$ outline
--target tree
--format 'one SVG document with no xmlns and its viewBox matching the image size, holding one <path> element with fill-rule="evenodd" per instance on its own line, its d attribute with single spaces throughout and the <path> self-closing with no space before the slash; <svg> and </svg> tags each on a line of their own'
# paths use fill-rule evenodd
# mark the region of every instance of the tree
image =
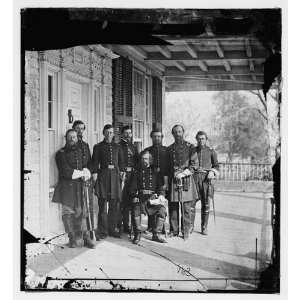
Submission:
<svg viewBox="0 0 300 300">
<path fill-rule="evenodd" d="M 269 146 L 267 130 L 264 117 L 258 108 L 250 104 L 246 97 L 237 92 L 231 92 L 227 91 L 217 93 L 213 100 L 216 107 L 215 120 L 215 124 L 216 130 L 213 138 L 216 149 L 220 152 L 226 153 L 228 161 L 232 161 L 234 156 L 237 155 L 243 158 L 251 158 L 252 161 L 266 161 L 268 157 L 268 150 Z"/>
<path fill-rule="evenodd" d="M 279 107 L 280 105 L 278 97 L 278 89 L 270 89 L 268 93 L 268 100 L 264 98 L 262 91 L 259 90 L 255 91 L 249 91 L 256 96 L 259 101 L 260 105 L 259 111 L 265 120 L 266 126 L 268 132 L 269 148 L 268 156 L 269 156 L 271 162 L 275 161 L 275 151 L 276 147 L 280 142 L 280 132 L 279 128 L 280 124 L 280 114 Z M 269 107 L 276 106 L 275 113 L 272 114 L 272 110 Z M 274 108 L 273 111 L 274 113 Z"/>
</svg>

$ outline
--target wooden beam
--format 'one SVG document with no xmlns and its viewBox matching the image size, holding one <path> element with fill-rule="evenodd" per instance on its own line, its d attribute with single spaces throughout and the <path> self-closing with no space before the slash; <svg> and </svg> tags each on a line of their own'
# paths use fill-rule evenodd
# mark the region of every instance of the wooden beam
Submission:
<svg viewBox="0 0 300 300">
<path fill-rule="evenodd" d="M 129 52 L 130 54 L 134 56 L 136 55 L 143 59 L 146 59 L 147 58 L 147 54 L 144 50 L 139 47 L 135 46 L 119 46 Z"/>
<path fill-rule="evenodd" d="M 186 70 L 185 66 L 181 63 L 176 61 L 175 60 L 174 64 L 180 71 L 185 72 Z"/>
<path fill-rule="evenodd" d="M 252 51 L 249 39 L 245 39 L 245 42 L 246 54 L 248 57 L 252 57 Z"/>
<path fill-rule="evenodd" d="M 200 59 L 205 61 L 210 60 L 220 60 L 224 59 L 229 60 L 249 60 L 245 53 L 245 51 L 241 50 L 235 51 L 227 51 L 225 57 L 223 51 L 219 53 L 212 51 L 205 51 L 197 52 L 197 58 L 191 57 L 191 55 L 185 51 L 175 52 L 171 52 L 171 57 L 167 58 L 159 52 L 148 52 L 145 60 L 156 61 L 154 60 L 168 61 L 172 60 L 179 61 L 185 61 L 183 60 L 191 61 Z M 254 52 L 251 59 L 256 60 L 260 60 L 265 61 L 267 54 L 265 50 L 259 50 Z"/>
<path fill-rule="evenodd" d="M 194 66 L 192 67 L 186 67 L 186 71 L 185 71 L 184 75 L 188 76 L 213 75 L 250 75 L 263 76 L 263 68 L 262 66 L 258 66 L 255 68 L 255 72 L 250 72 L 249 67 L 247 66 L 231 66 L 231 70 L 230 72 L 226 72 L 223 66 L 209 66 L 208 71 L 202 70 L 198 66 Z M 182 72 L 178 70 L 175 66 L 171 67 L 166 67 L 165 71 L 165 75 L 166 77 L 179 76 L 183 76 Z"/>
<path fill-rule="evenodd" d="M 224 58 L 224 53 L 219 43 L 220 42 L 216 42 L 216 50 L 218 54 L 218 55 L 220 58 Z"/>
<path fill-rule="evenodd" d="M 199 36 L 187 36 L 181 35 L 180 38 L 178 36 L 174 36 L 156 35 L 163 39 L 173 44 L 182 44 L 183 39 L 186 43 L 196 44 L 203 43 L 203 41 L 208 42 L 218 41 L 223 43 L 224 42 L 230 43 L 232 42 L 239 43 L 244 46 L 245 41 L 245 37 L 239 36 L 235 36 L 215 35 L 207 36 L 207 33 L 205 37 L 204 35 L 199 38 Z M 262 47 L 261 42 L 253 35 L 248 35 L 247 38 L 253 47 L 254 46 Z"/>
<path fill-rule="evenodd" d="M 171 58 L 171 51 L 166 47 L 160 46 L 156 46 L 156 49 L 163 55 L 167 58 Z"/>
<path fill-rule="evenodd" d="M 184 45 L 187 52 L 194 58 L 198 58 L 198 55 L 196 49 L 193 49 L 195 48 L 187 43 L 184 44 Z"/>
<path fill-rule="evenodd" d="M 254 72 L 255 70 L 255 68 L 253 60 L 250 60 L 249 63 L 249 67 L 251 72 Z"/>
<path fill-rule="evenodd" d="M 199 66 L 202 71 L 207 72 L 208 72 L 208 69 L 205 63 L 206 62 L 204 62 L 200 60 L 199 59 L 198 64 Z"/>
<path fill-rule="evenodd" d="M 168 92 L 190 91 L 214 91 L 245 90 L 254 90 L 261 89 L 261 84 L 256 83 L 248 84 L 238 83 L 234 82 L 218 81 L 202 81 L 202 82 L 186 84 L 168 84 L 168 88 L 166 88 L 167 93 Z"/>
<path fill-rule="evenodd" d="M 214 33 L 213 33 L 211 24 L 209 22 L 206 24 L 205 31 L 207 36 L 209 37 L 213 37 L 214 35 Z"/>
<path fill-rule="evenodd" d="M 155 68 L 153 69 L 158 70 L 163 73 L 165 72 L 165 66 L 164 66 L 158 62 L 146 62 L 146 64 L 151 68 Z"/>
<path fill-rule="evenodd" d="M 255 81 L 257 81 L 257 79 L 256 75 L 252 75 L 254 74 L 250 75 L 252 76 L 252 80 Z"/>
<path fill-rule="evenodd" d="M 225 60 L 223 62 L 226 72 L 230 72 L 231 70 L 231 66 L 229 62 Z"/>
</svg>

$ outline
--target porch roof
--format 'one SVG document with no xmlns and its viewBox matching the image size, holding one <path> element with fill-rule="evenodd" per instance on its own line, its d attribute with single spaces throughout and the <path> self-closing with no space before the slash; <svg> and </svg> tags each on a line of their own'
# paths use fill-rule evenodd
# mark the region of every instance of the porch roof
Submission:
<svg viewBox="0 0 300 300">
<path fill-rule="evenodd" d="M 264 82 L 264 63 L 271 54 L 281 49 L 281 9 L 142 9 L 85 9 L 73 8 L 65 11 L 51 10 L 27 11 L 27 20 L 24 34 L 25 46 L 33 47 L 30 43 L 44 42 L 39 39 L 30 40 L 34 30 L 44 29 L 45 43 L 54 47 L 59 40 L 56 34 L 64 34 L 63 47 L 81 43 L 90 44 L 100 43 L 118 53 L 131 54 L 137 61 L 158 72 L 165 77 L 166 91 L 237 90 L 248 90 L 261 89 Z M 56 13 L 56 26 L 61 26 L 55 35 L 47 35 L 47 18 L 50 19 L 52 13 Z M 38 17 L 40 23 L 38 28 L 34 27 L 32 20 Z M 56 38 L 51 45 L 52 36 Z M 53 21 L 50 29 L 53 33 Z M 46 44 L 36 45 L 42 47 Z"/>
</svg>

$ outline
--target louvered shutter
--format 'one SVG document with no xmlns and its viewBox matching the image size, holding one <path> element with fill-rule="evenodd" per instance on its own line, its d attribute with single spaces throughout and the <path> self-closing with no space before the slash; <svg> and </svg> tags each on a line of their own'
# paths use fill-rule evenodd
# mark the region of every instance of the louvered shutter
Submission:
<svg viewBox="0 0 300 300">
<path fill-rule="evenodd" d="M 162 81 L 157 77 L 153 76 L 152 79 L 152 125 L 153 129 L 158 128 L 158 129 L 162 129 Z"/>
<path fill-rule="evenodd" d="M 129 59 L 122 57 L 113 60 L 112 87 L 113 111 L 113 125 L 115 129 L 115 141 L 118 142 L 120 136 L 122 126 L 128 125 L 132 127 L 132 75 L 133 67 L 132 63 Z"/>
</svg>

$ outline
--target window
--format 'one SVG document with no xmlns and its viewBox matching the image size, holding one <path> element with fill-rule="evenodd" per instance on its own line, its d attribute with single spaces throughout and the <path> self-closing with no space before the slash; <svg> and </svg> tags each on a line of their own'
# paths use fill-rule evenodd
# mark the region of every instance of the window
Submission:
<svg viewBox="0 0 300 300">
<path fill-rule="evenodd" d="M 94 112 L 93 110 L 94 116 L 94 122 L 93 126 L 94 128 L 94 132 L 97 131 L 97 114 L 98 116 L 97 111 L 98 113 L 97 104 L 97 92 L 98 91 L 94 90 Z"/>
<path fill-rule="evenodd" d="M 48 75 L 48 128 L 53 128 L 53 100 L 54 102 L 53 95 L 53 77 L 52 75 Z"/>
<path fill-rule="evenodd" d="M 58 174 L 56 166 L 55 158 L 55 154 L 58 148 L 57 141 L 57 83 L 57 74 L 53 72 L 49 72 L 47 76 L 47 100 L 48 118 L 47 122 L 48 126 L 48 134 L 49 156 L 49 189 L 53 188 L 57 181 Z"/>
<path fill-rule="evenodd" d="M 134 123 L 134 139 L 137 140 L 142 140 L 143 136 L 143 121 L 139 121 L 135 120 Z"/>
</svg>

